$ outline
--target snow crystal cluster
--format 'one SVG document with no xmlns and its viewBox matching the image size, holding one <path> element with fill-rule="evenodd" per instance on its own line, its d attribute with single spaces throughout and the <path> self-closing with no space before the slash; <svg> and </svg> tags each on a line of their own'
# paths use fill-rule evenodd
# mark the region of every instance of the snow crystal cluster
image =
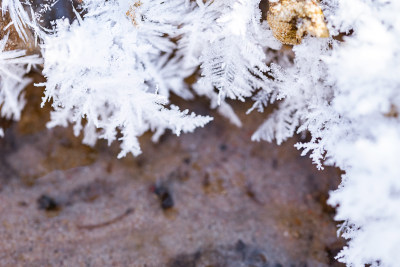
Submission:
<svg viewBox="0 0 400 267">
<path fill-rule="evenodd" d="M 262 111 L 268 104 L 275 103 L 277 107 L 254 134 L 251 139 L 282 142 L 297 133 L 310 132 L 311 138 L 308 142 L 295 144 L 304 156 L 308 153 L 319 169 L 326 165 L 339 166 L 344 172 L 340 188 L 331 193 L 329 203 L 337 207 L 336 219 L 343 222 L 339 231 L 348 241 L 348 245 L 338 254 L 338 260 L 350 266 L 397 266 L 400 259 L 400 195 L 400 165 L 396 154 L 400 147 L 400 15 L 400 0 L 321 0 L 321 4 L 330 34 L 329 38 L 304 37 L 301 44 L 288 50 L 275 39 L 261 9 L 260 0 L 139 0 L 84 0 L 78 12 L 74 7 L 75 20 L 61 19 L 52 22 L 52 29 L 44 28 L 40 23 L 43 10 L 51 9 L 51 4 L 42 5 L 39 11 L 16 0 L 2 0 L 2 13 L 9 12 L 13 26 L 23 40 L 28 27 L 37 36 L 43 60 L 42 73 L 46 78 L 43 104 L 50 101 L 53 110 L 48 127 L 73 124 L 76 136 L 83 132 L 85 143 L 92 145 L 99 139 L 122 141 L 120 158 L 129 153 L 137 156 L 141 151 L 137 138 L 150 129 L 154 132 L 155 141 L 167 128 L 177 134 L 191 131 L 208 123 L 212 118 L 183 111 L 168 102 L 171 93 L 185 99 L 193 99 L 196 95 L 209 97 L 211 105 L 236 125 L 242 125 L 226 99 L 255 102 L 249 112 Z M 37 56 L 27 56 L 20 50 L 4 51 L 8 35 L 4 35 L 0 45 L 0 104 L 2 116 L 18 120 L 24 104 L 23 89 L 30 81 L 25 76 L 31 65 L 42 64 Z M 184 80 L 191 76 L 198 78 L 190 87 Z"/>
</svg>

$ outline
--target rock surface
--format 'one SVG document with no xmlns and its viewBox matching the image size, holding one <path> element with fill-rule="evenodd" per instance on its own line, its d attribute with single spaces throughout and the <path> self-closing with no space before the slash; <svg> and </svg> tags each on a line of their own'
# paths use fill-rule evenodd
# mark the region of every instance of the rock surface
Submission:
<svg viewBox="0 0 400 267">
<path fill-rule="evenodd" d="M 212 266 L 274 266 L 340 266 L 333 258 L 343 245 L 343 241 L 336 237 L 336 224 L 333 220 L 334 210 L 325 204 L 329 190 L 335 189 L 339 182 L 339 172 L 331 167 L 319 173 L 308 158 L 301 157 L 293 145 L 297 140 L 292 139 L 281 146 L 264 142 L 256 143 L 250 141 L 250 137 L 266 114 L 243 115 L 248 107 L 239 104 L 235 107 L 245 125 L 239 129 L 209 110 L 204 103 L 190 103 L 190 108 L 198 113 L 211 113 L 216 119 L 203 129 L 178 137 L 166 133 L 157 144 L 152 143 L 148 134 L 141 138 L 143 154 L 137 158 L 129 157 L 117 161 L 118 145 L 107 146 L 103 141 L 91 148 L 81 144 L 80 139 L 73 136 L 71 129 L 57 128 L 50 130 L 45 128 L 49 110 L 39 108 L 41 89 L 31 87 L 27 89 L 28 104 L 18 125 L 9 123 L 4 137 L 0 142 L 0 266 L 167 266 L 171 267 Z"/>
</svg>

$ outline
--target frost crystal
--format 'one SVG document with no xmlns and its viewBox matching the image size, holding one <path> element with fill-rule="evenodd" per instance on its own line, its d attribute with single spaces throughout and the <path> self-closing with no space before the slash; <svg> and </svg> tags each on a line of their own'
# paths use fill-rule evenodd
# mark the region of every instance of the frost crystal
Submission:
<svg viewBox="0 0 400 267">
<path fill-rule="evenodd" d="M 48 126 L 65 125 L 69 122 L 73 123 L 76 136 L 84 127 L 84 142 L 91 145 L 99 138 L 107 139 L 109 143 L 117 139 L 117 128 L 122 132 L 120 158 L 130 152 L 135 156 L 141 152 L 137 138 L 149 129 L 156 131 L 156 137 L 168 129 L 179 135 L 181 131 L 190 132 L 210 121 L 210 117 L 188 115 L 187 111 L 181 112 L 178 108 L 173 106 L 169 109 L 163 106 L 168 104 L 167 97 L 171 89 L 178 94 L 184 80 L 174 66 L 164 62 L 163 52 L 168 55 L 173 52 L 173 44 L 164 35 L 174 35 L 176 29 L 167 22 L 171 19 L 168 15 L 146 13 L 146 17 L 135 16 L 135 22 L 125 14 L 130 5 L 114 1 L 110 1 L 103 4 L 88 6 L 88 12 L 83 20 L 76 21 L 70 25 L 66 20 L 57 22 L 57 32 L 44 38 L 43 54 L 45 61 L 44 74 L 47 78 L 44 102 L 51 99 L 54 110 Z M 164 2 L 151 1 L 151 4 L 168 10 L 171 6 Z M 144 2 L 135 10 L 139 12 L 146 9 L 149 2 Z"/>
<path fill-rule="evenodd" d="M 129 153 L 136 155 L 141 152 L 137 137 L 149 130 L 154 131 L 154 141 L 167 129 L 176 133 L 192 131 L 212 120 L 207 116 L 197 116 L 168 103 L 172 93 L 184 99 L 193 99 L 195 95 L 209 97 L 212 106 L 239 127 L 242 123 L 226 100 L 255 101 L 250 111 L 263 111 L 266 106 L 275 102 L 277 107 L 254 134 L 251 139 L 282 142 L 297 133 L 309 132 L 312 139 L 295 145 L 304 155 L 308 154 L 320 170 L 325 165 L 339 166 L 345 173 L 340 189 L 331 193 L 329 203 L 337 206 L 337 219 L 345 222 L 341 229 L 344 237 L 349 239 L 348 245 L 337 257 L 350 266 L 397 266 L 400 260 L 397 251 L 400 246 L 400 169 L 396 153 L 400 145 L 399 111 L 400 107 L 400 1 L 390 0 L 321 0 L 271 0 L 269 14 L 265 1 L 253 0 L 143 0 L 139 1 L 117 0 L 104 1 L 94 0 L 83 1 L 81 16 L 74 8 L 75 22 L 62 19 L 52 21 L 53 29 L 45 29 L 39 26 L 50 4 L 41 5 L 34 13 L 27 5 L 15 0 L 2 0 L 2 13 L 9 12 L 13 25 L 23 40 L 28 40 L 27 27 L 39 37 L 44 63 L 43 75 L 47 78 L 43 103 L 49 101 L 54 109 L 48 126 L 73 124 L 76 135 L 84 132 L 84 142 L 93 145 L 99 137 L 111 142 L 119 138 L 121 142 L 120 158 Z M 0 41 L 0 96 L 1 116 L 18 119 L 24 103 L 22 90 L 30 82 L 24 76 L 31 65 L 41 63 L 37 56 L 26 56 L 22 50 L 4 51 L 7 35 Z M 282 46 L 275 36 L 285 43 L 300 44 L 293 47 Z M 292 34 L 291 42 L 285 41 L 288 33 Z M 266 13 L 273 16 L 267 24 Z M 327 37 L 329 31 L 329 38 L 314 38 L 308 35 Z M 189 84 L 184 81 L 188 78 L 196 81 Z"/>
<path fill-rule="evenodd" d="M 34 55 L 26 56 L 26 52 L 22 50 L 18 50 L 4 51 L 8 40 L 8 34 L 0 41 L 0 113 L 1 117 L 9 119 L 19 120 L 20 118 L 21 112 L 25 104 L 25 100 L 23 96 L 23 89 L 32 81 L 24 76 L 28 73 L 32 65 L 39 64 L 43 61 L 38 56 Z"/>
<path fill-rule="evenodd" d="M 350 266 L 363 266 L 367 264 L 374 266 L 397 266 L 399 261 L 397 250 L 400 246 L 400 207 L 399 203 L 400 171 L 396 153 L 400 142 L 400 127 L 398 111 L 400 106 L 399 54 L 400 20 L 397 14 L 400 10 L 400 4 L 396 1 L 366 1 L 362 0 L 350 1 L 327 1 L 325 8 L 331 34 L 350 33 L 343 41 L 306 39 L 304 43 L 293 48 L 295 55 L 294 64 L 287 63 L 272 69 L 278 99 L 282 99 L 279 103 L 279 109 L 274 112 L 253 136 L 256 141 L 262 139 L 270 141 L 275 138 L 279 143 L 289 137 L 295 132 L 307 131 L 311 132 L 311 140 L 306 143 L 300 143 L 295 146 L 303 150 L 303 155 L 309 153 L 319 168 L 323 168 L 323 164 L 334 165 L 345 171 L 341 187 L 330 195 L 329 203 L 338 206 L 336 220 L 346 221 L 341 228 L 344 237 L 350 240 L 347 247 L 338 255 L 338 259 Z M 255 108 L 269 102 L 265 98 L 270 95 L 264 93 L 256 97 Z"/>
</svg>

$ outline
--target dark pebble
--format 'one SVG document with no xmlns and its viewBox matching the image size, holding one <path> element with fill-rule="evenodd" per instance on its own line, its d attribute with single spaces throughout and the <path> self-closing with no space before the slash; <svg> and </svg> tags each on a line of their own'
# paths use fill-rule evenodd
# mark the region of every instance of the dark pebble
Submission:
<svg viewBox="0 0 400 267">
<path fill-rule="evenodd" d="M 59 206 L 57 202 L 51 197 L 47 195 L 43 195 L 39 197 L 37 201 L 38 207 L 38 209 L 43 210 L 50 211 L 54 211 L 59 209 Z"/>
</svg>

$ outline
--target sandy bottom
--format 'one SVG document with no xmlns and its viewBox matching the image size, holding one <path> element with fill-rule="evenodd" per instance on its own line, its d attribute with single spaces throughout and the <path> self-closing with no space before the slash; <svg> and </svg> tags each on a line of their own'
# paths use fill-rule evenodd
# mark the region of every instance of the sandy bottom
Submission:
<svg viewBox="0 0 400 267">
<path fill-rule="evenodd" d="M 331 167 L 319 172 L 307 157 L 301 157 L 293 145 L 299 139 L 293 139 L 280 146 L 264 142 L 256 143 L 250 141 L 250 136 L 266 116 L 258 114 L 243 115 L 247 107 L 235 106 L 244 124 L 242 128 L 235 127 L 200 103 L 192 105 L 192 110 L 201 114 L 210 113 L 216 119 L 205 128 L 178 137 L 167 133 L 157 145 L 150 141 L 150 134 L 141 138 L 143 154 L 135 159 L 131 156 L 117 161 L 118 147 L 100 142 L 93 148 L 82 145 L 80 139 L 73 136 L 70 129 L 58 128 L 47 130 L 44 125 L 48 117 L 48 110 L 39 110 L 35 104 L 28 105 L 20 123 L 1 122 L 7 127 L 5 138 L 0 140 L 0 266 L 172 266 L 176 267 L 211 266 L 264 266 L 340 266 L 333 258 L 345 243 L 336 236 L 337 222 L 333 221 L 334 210 L 325 204 L 329 191 L 337 188 L 340 173 Z M 40 89 L 29 88 L 27 94 L 32 104 L 40 101 Z"/>
</svg>

